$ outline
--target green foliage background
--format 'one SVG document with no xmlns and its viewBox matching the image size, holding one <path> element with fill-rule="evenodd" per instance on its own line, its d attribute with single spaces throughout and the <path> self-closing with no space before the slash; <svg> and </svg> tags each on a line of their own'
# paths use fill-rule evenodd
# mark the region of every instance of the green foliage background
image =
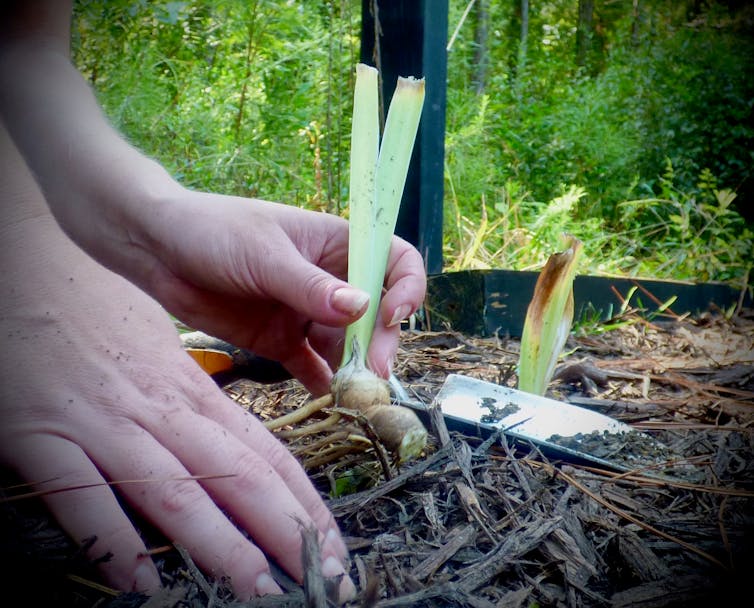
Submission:
<svg viewBox="0 0 754 608">
<path fill-rule="evenodd" d="M 75 4 L 74 43 L 76 63 L 95 89 L 107 114 L 135 145 L 164 163 L 185 186 L 334 210 L 345 197 L 343 171 L 347 165 L 352 75 L 358 41 L 358 10 L 347 3 L 337 9 L 325 2 L 226 1 L 158 2 L 81 0 Z"/>
<path fill-rule="evenodd" d="M 557 234 L 565 229 L 584 241 L 588 271 L 706 280 L 745 280 L 754 258 L 754 236 L 739 212 L 752 203 L 754 159 L 754 13 L 743 5 L 657 0 L 634 1 L 595 0 L 595 27 L 583 66 L 576 61 L 577 3 L 565 0 L 531 3 L 526 52 L 520 47 L 520 2 L 485 0 L 463 20 L 467 0 L 450 0 L 449 34 L 458 30 L 448 56 L 445 259 L 448 268 L 483 267 L 536 268 L 558 245 Z M 341 214 L 346 197 L 353 69 L 358 57 L 361 1 L 353 0 L 240 0 L 167 2 L 79 0 L 75 6 L 74 49 L 76 62 L 95 89 L 110 119 L 136 145 L 158 159 L 188 187 L 264 198 Z M 487 39 L 479 46 L 480 6 L 486 7 Z M 480 55 L 486 68 L 480 88 Z"/>
</svg>

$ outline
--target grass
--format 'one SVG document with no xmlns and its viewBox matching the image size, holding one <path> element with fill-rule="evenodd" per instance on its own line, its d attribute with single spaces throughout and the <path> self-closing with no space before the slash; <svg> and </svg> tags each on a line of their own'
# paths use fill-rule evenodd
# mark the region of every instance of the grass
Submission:
<svg viewBox="0 0 754 608">
<path fill-rule="evenodd" d="M 576 186 L 562 187 L 562 194 L 547 203 L 535 201 L 516 182 L 508 182 L 493 204 L 489 203 L 485 194 L 480 195 L 478 216 L 470 217 L 463 214 L 456 198 L 454 181 L 450 176 L 446 178 L 450 212 L 446 214 L 445 261 L 447 271 L 503 268 L 515 270 L 539 270 L 558 245 L 560 233 L 572 234 L 584 243 L 584 253 L 579 274 L 682 280 L 697 282 L 718 281 L 748 289 L 754 260 L 754 233 L 731 204 L 736 195 L 729 190 L 717 188 L 713 177 L 706 171 L 701 174 L 698 187 L 693 192 L 682 192 L 673 185 L 671 166 L 663 178 L 662 195 L 627 200 L 617 205 L 618 218 L 612 221 L 591 215 L 583 203 L 589 198 L 586 189 Z"/>
</svg>

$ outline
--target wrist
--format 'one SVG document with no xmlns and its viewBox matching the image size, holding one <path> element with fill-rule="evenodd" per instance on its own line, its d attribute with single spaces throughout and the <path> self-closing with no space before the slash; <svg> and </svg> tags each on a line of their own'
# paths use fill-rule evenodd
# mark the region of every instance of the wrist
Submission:
<svg viewBox="0 0 754 608">
<path fill-rule="evenodd" d="M 112 175 L 108 183 L 88 192 L 89 201 L 82 207 L 92 209 L 100 206 L 100 211 L 94 213 L 99 225 L 95 231 L 86 233 L 86 241 L 79 244 L 102 263 L 142 287 L 147 284 L 151 270 L 159 260 L 165 247 L 165 236 L 175 224 L 180 212 L 177 203 L 184 195 L 185 189 L 172 178 L 162 166 L 148 158 L 141 156 L 135 162 L 129 163 L 128 169 Z M 78 218 L 77 226 L 82 218 Z"/>
<path fill-rule="evenodd" d="M 164 207 L 161 202 L 173 198 L 173 191 L 180 188 L 160 165 L 142 154 L 121 137 L 110 125 L 99 107 L 91 89 L 71 64 L 64 50 L 51 42 L 34 45 L 35 39 L 0 45 L 0 117 L 7 126 L 17 148 L 32 171 L 50 209 L 63 230 L 81 247 L 103 264 L 133 280 L 142 270 L 145 255 L 155 247 L 149 226 Z"/>
</svg>

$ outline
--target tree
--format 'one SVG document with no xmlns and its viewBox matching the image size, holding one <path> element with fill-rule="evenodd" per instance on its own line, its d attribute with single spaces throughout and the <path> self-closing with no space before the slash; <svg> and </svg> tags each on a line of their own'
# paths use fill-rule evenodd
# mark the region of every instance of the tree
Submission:
<svg viewBox="0 0 754 608">
<path fill-rule="evenodd" d="M 594 0 L 579 0 L 578 7 L 578 20 L 576 42 L 576 65 L 583 68 L 587 66 L 588 58 L 591 52 L 592 42 L 594 33 L 593 26 Z"/>
<path fill-rule="evenodd" d="M 529 0 L 521 0 L 520 6 L 521 6 L 520 36 L 517 66 L 517 72 L 519 76 L 523 73 L 527 58 L 527 53 L 529 29 Z"/>
<path fill-rule="evenodd" d="M 476 0 L 476 18 L 474 60 L 475 70 L 474 68 L 473 82 L 477 94 L 483 94 L 485 90 L 488 62 L 489 62 L 488 35 L 488 27 L 489 13 L 487 4 L 487 0 Z"/>
</svg>

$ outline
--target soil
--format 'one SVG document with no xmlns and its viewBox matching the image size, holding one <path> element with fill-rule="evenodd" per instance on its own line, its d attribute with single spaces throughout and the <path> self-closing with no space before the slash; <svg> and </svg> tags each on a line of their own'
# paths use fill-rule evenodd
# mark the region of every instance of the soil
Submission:
<svg viewBox="0 0 754 608">
<path fill-rule="evenodd" d="M 488 409 L 488 413 L 481 416 L 480 422 L 487 423 L 495 423 L 512 414 L 516 413 L 521 408 L 513 403 L 508 403 L 501 407 L 499 405 L 494 399 L 488 397 L 482 398 L 482 407 Z"/>
<path fill-rule="evenodd" d="M 514 443 L 502 433 L 486 439 L 448 432 L 440 416 L 434 415 L 430 443 L 420 459 L 397 465 L 385 450 L 369 441 L 370 433 L 356 417 L 341 416 L 330 430 L 308 432 L 306 427 L 334 414 L 326 409 L 295 427 L 275 431 L 302 462 L 339 521 L 351 551 L 351 574 L 360 596 L 348 606 L 467 606 L 476 608 L 639 606 L 645 608 L 718 604 L 745 596 L 754 556 L 754 311 L 743 311 L 730 320 L 719 314 L 649 321 L 630 316 L 619 320 L 613 329 L 569 339 L 564 360 L 547 395 L 605 413 L 632 426 L 637 437 L 620 437 L 621 446 L 641 451 L 642 437 L 651 437 L 682 458 L 687 476 L 664 477 L 644 468 L 623 473 L 549 457 L 532 445 Z M 327 606 L 327 588 L 314 559 L 304 590 L 276 572 L 287 594 L 235 604 L 223 582 L 206 579 L 187 555 L 137 519 L 149 546 L 163 549 L 154 555 L 164 581 L 164 592 L 150 599 L 138 594 L 116 594 L 98 584 L 91 567 L 33 499 L 2 503 L 3 597 L 20 597 L 18 604 L 108 608 L 170 606 Z M 430 405 L 447 373 L 459 373 L 515 387 L 518 342 L 504 337 L 481 339 L 437 329 L 403 334 L 395 373 L 412 397 Z M 267 385 L 240 379 L 224 388 L 229 396 L 264 419 L 272 419 L 303 404 L 309 397 L 294 380 Z M 584 445 L 615 452 L 614 437 L 569 438 Z M 317 547 L 303 530 L 305 555 L 316 554 Z M 659 468 L 674 465 L 658 457 Z"/>
</svg>

